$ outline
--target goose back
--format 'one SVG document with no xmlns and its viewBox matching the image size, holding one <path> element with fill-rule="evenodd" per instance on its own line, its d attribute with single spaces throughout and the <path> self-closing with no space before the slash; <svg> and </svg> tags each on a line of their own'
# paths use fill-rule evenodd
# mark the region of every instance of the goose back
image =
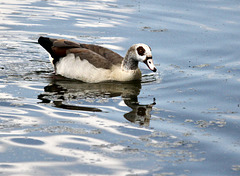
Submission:
<svg viewBox="0 0 240 176">
<path fill-rule="evenodd" d="M 112 65 L 119 65 L 122 63 L 123 59 L 120 55 L 113 51 L 104 47 L 96 45 L 90 44 L 82 44 L 63 39 L 53 39 L 45 37 L 40 37 L 38 41 L 41 46 L 47 50 L 53 59 L 52 63 L 56 68 L 56 64 L 60 61 L 61 58 L 65 57 L 69 54 L 73 54 L 78 57 L 82 60 L 86 60 L 94 66 L 98 68 L 101 68 L 108 69 L 112 67 Z"/>
</svg>

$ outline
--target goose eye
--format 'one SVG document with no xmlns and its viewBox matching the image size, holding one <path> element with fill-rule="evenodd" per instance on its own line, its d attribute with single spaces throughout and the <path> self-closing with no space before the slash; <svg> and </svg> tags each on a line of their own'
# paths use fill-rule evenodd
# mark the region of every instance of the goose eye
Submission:
<svg viewBox="0 0 240 176">
<path fill-rule="evenodd" d="M 145 49 L 141 46 L 140 45 L 137 49 L 137 51 L 140 56 L 143 56 L 145 52 Z"/>
</svg>

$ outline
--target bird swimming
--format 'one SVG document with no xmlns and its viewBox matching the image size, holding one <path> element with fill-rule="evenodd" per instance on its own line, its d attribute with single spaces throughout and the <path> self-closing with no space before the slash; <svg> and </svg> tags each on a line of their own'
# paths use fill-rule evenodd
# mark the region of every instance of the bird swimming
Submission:
<svg viewBox="0 0 240 176">
<path fill-rule="evenodd" d="M 55 73 L 63 76 L 68 78 L 80 80 L 84 82 L 93 83 L 108 81 L 119 81 L 123 82 L 127 81 L 140 80 L 142 76 L 139 68 L 138 67 L 138 63 L 141 62 L 145 63 L 151 71 L 156 72 L 157 70 L 153 63 L 151 49 L 148 45 L 140 43 L 132 45 L 128 50 L 124 58 L 112 50 L 111 50 L 101 46 L 90 44 L 84 44 L 71 41 L 63 39 L 57 39 L 45 37 L 40 36 L 37 42 L 49 53 L 51 62 L 54 65 Z"/>
</svg>

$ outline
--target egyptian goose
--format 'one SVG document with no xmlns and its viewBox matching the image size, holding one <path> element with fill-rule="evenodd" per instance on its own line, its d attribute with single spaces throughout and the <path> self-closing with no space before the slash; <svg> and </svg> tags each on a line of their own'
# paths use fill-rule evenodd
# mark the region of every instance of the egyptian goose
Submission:
<svg viewBox="0 0 240 176">
<path fill-rule="evenodd" d="M 63 76 L 68 78 L 80 80 L 84 82 L 94 83 L 106 81 L 124 81 L 141 80 L 141 72 L 138 66 L 138 62 L 144 62 L 148 67 L 148 68 L 154 72 L 158 71 L 157 70 L 153 63 L 151 51 L 150 47 L 144 44 L 136 44 L 130 47 L 126 54 L 125 58 L 114 52 L 109 49 L 100 46 L 89 44 L 84 44 L 78 43 L 63 39 L 55 39 L 44 37 L 40 37 L 37 42 L 51 55 L 50 59 L 55 69 L 55 73 Z"/>
</svg>

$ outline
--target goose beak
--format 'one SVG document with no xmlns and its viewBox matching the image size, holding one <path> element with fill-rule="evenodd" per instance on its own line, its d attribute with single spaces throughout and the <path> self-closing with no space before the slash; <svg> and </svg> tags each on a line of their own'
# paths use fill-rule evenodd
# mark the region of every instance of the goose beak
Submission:
<svg viewBox="0 0 240 176">
<path fill-rule="evenodd" d="M 152 57 L 147 57 L 144 61 L 144 62 L 148 67 L 151 71 L 156 72 L 157 70 L 153 62 Z"/>
</svg>

